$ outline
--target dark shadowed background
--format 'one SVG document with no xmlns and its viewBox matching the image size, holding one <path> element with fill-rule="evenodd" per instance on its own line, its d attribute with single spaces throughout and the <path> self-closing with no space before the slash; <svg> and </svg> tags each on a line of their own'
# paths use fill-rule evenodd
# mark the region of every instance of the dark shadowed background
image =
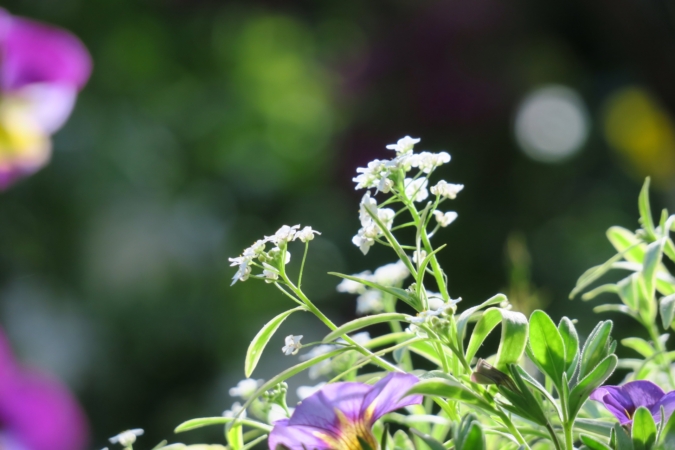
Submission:
<svg viewBox="0 0 675 450">
<path fill-rule="evenodd" d="M 475 0 L 366 2 L 359 0 L 282 2 L 193 0 L 4 0 L 9 12 L 57 24 L 78 34 L 94 56 L 94 72 L 69 123 L 55 138 L 55 153 L 50 166 L 0 196 L 0 311 L 2 324 L 23 360 L 59 375 L 80 398 L 91 421 L 95 449 L 104 446 L 106 438 L 128 428 L 145 427 L 144 448 L 171 436 L 176 424 L 193 417 L 218 415 L 233 403 L 227 389 L 242 378 L 245 347 L 261 325 L 290 304 L 272 287 L 252 280 L 229 288 L 233 270 L 226 259 L 283 224 L 308 224 L 324 233 L 311 244 L 306 290 L 339 323 L 354 316 L 354 298 L 334 292 L 337 281 L 326 274 L 329 270 L 353 273 L 394 261 L 394 254 L 376 246 L 365 258 L 349 240 L 359 227 L 357 209 L 360 196 L 351 180 L 357 167 L 373 159 L 393 156 L 383 147 L 405 135 L 422 138 L 419 149 L 450 152 L 453 161 L 439 171 L 445 180 L 466 185 L 453 206 L 460 218 L 437 237 L 449 245 L 441 254 L 452 296 L 464 298 L 463 307 L 480 302 L 499 291 L 521 292 L 528 278 L 523 242 L 530 254 L 532 286 L 555 319 L 564 314 L 579 319 L 579 330 L 587 333 L 597 321 L 590 304 L 566 299 L 579 274 L 614 254 L 603 233 L 611 224 L 637 228 L 637 195 L 644 176 L 652 175 L 653 206 L 675 208 L 675 25 L 670 0 L 520 1 Z M 255 376 L 263 379 L 297 361 L 282 356 L 283 335 L 294 333 L 318 338 L 325 330 L 305 316 L 287 322 L 270 345 Z M 221 430 L 209 429 L 179 437 L 184 442 L 221 441 Z M 615 316 L 618 338 L 633 324 Z"/>
</svg>

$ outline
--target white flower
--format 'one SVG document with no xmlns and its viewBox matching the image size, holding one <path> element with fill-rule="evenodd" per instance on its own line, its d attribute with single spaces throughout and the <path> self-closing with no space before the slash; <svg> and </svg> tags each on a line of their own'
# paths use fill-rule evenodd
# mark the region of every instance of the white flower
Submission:
<svg viewBox="0 0 675 450">
<path fill-rule="evenodd" d="M 117 443 L 125 447 L 127 447 L 135 443 L 137 436 L 140 436 L 144 434 L 144 429 L 132 429 L 123 432 L 113 437 L 109 438 L 109 442 L 114 444 Z"/>
<path fill-rule="evenodd" d="M 302 230 L 298 231 L 295 235 L 295 239 L 299 239 L 304 243 L 314 239 L 314 235 L 317 234 L 321 234 L 321 233 L 315 230 L 313 230 L 311 226 L 305 226 Z"/>
<path fill-rule="evenodd" d="M 301 348 L 302 348 L 302 344 L 300 342 L 304 335 L 293 336 L 295 335 L 290 335 L 285 338 L 285 345 L 282 349 L 283 353 L 288 356 L 289 355 L 296 355 Z"/>
<path fill-rule="evenodd" d="M 413 262 L 417 263 L 421 263 L 427 257 L 427 253 L 424 249 L 419 251 L 415 250 L 413 253 L 412 258 Z"/>
<path fill-rule="evenodd" d="M 404 179 L 405 191 L 406 196 L 414 201 L 419 202 L 423 201 L 427 198 L 429 194 L 427 189 L 428 181 L 426 178 L 419 178 L 415 179 L 409 178 Z"/>
<path fill-rule="evenodd" d="M 427 291 L 426 294 L 427 294 L 428 304 L 430 310 L 438 310 L 444 308 L 446 304 L 442 297 L 440 293 L 438 293 Z"/>
<path fill-rule="evenodd" d="M 372 289 L 365 292 L 358 297 L 357 298 L 356 315 L 364 315 L 370 313 L 378 313 L 384 311 L 384 305 L 382 299 L 382 295 L 380 291 Z"/>
<path fill-rule="evenodd" d="M 393 221 L 395 217 L 395 211 L 391 209 L 387 208 L 382 208 L 377 211 L 378 218 L 389 231 L 393 225 Z M 378 229 L 379 231 L 379 226 Z"/>
<path fill-rule="evenodd" d="M 240 397 L 245 400 L 249 399 L 263 382 L 263 380 L 257 380 L 248 378 L 240 381 L 236 387 L 230 388 L 229 392 L 230 396 L 235 397 Z"/>
<path fill-rule="evenodd" d="M 457 212 L 451 211 L 444 213 L 436 209 L 433 213 L 436 220 L 441 227 L 446 227 L 454 221 L 458 216 Z"/>
<path fill-rule="evenodd" d="M 391 286 L 398 285 L 408 277 L 410 273 L 406 265 L 402 261 L 398 260 L 397 262 L 384 265 L 375 270 L 373 277 L 373 281 L 384 286 Z"/>
<path fill-rule="evenodd" d="M 409 162 L 412 167 L 416 167 L 425 173 L 429 173 L 437 167 L 443 164 L 450 162 L 451 156 L 446 152 L 435 153 L 425 152 L 420 153 L 411 156 Z"/>
<path fill-rule="evenodd" d="M 314 386 L 302 386 L 298 387 L 296 392 L 298 397 L 301 401 L 322 389 L 326 384 L 325 382 L 321 382 Z"/>
<path fill-rule="evenodd" d="M 371 247 L 375 244 L 374 238 L 368 237 L 366 228 L 361 228 L 357 233 L 352 239 L 352 243 L 358 247 L 359 247 L 363 254 L 366 255 L 368 252 L 370 247 Z"/>
<path fill-rule="evenodd" d="M 412 151 L 415 144 L 420 142 L 420 138 L 411 138 L 410 136 L 406 136 L 398 140 L 396 144 L 391 144 L 386 146 L 387 149 L 394 150 L 399 154 L 407 153 Z"/>
<path fill-rule="evenodd" d="M 347 279 L 343 279 L 337 286 L 336 289 L 338 292 L 354 294 L 360 294 L 365 292 L 366 288 L 364 285 L 356 281 L 351 280 Z M 351 276 L 366 280 L 372 280 L 372 275 L 370 271 L 365 271 Z"/>
<path fill-rule="evenodd" d="M 274 267 L 266 263 L 263 263 L 264 268 L 263 273 L 262 272 L 264 278 L 267 283 L 272 283 L 277 280 L 278 280 L 279 276 L 279 274 L 278 270 Z"/>
<path fill-rule="evenodd" d="M 266 240 L 270 241 L 280 247 L 293 240 L 298 229 L 300 225 L 289 226 L 284 224 L 282 227 L 278 229 L 274 235 L 266 237 Z"/>
<path fill-rule="evenodd" d="M 235 284 L 238 281 L 246 281 L 249 277 L 251 273 L 251 267 L 249 266 L 249 262 L 241 262 L 237 271 L 233 276 L 231 286 Z M 230 260 L 236 259 L 238 258 L 230 258 Z"/>
<path fill-rule="evenodd" d="M 359 218 L 362 226 L 365 227 L 371 224 L 373 220 L 371 214 L 376 217 L 378 214 L 378 209 L 376 200 L 370 196 L 370 192 L 366 192 L 362 198 L 360 203 L 359 214 Z"/>
<path fill-rule="evenodd" d="M 442 197 L 451 199 L 455 199 L 457 195 L 464 187 L 464 185 L 447 183 L 445 180 L 440 180 L 435 186 L 431 187 L 431 193 Z"/>
<path fill-rule="evenodd" d="M 417 316 L 410 319 L 410 322 L 414 324 L 421 324 L 425 322 L 428 318 L 441 315 L 445 311 L 445 307 L 443 307 L 433 310 L 428 310 L 417 314 Z"/>
<path fill-rule="evenodd" d="M 356 171 L 360 174 L 353 178 L 352 180 L 357 183 L 355 190 L 364 189 L 376 188 L 386 193 L 389 189 L 385 190 L 381 188 L 392 187 L 384 180 L 387 180 L 391 170 L 388 167 L 388 161 L 380 160 L 374 160 L 369 162 L 366 168 L 357 168 Z"/>
<path fill-rule="evenodd" d="M 273 247 L 268 253 L 269 258 L 274 258 L 282 252 L 282 250 L 278 247 Z M 287 249 L 285 252 L 285 259 L 284 264 L 288 264 L 290 262 L 291 256 L 290 252 Z"/>
<path fill-rule="evenodd" d="M 228 417 L 233 418 L 237 416 L 237 415 L 241 418 L 246 418 L 247 415 L 245 410 L 243 410 L 242 405 L 240 402 L 234 402 L 229 410 L 225 410 L 222 414 L 223 417 Z"/>
</svg>

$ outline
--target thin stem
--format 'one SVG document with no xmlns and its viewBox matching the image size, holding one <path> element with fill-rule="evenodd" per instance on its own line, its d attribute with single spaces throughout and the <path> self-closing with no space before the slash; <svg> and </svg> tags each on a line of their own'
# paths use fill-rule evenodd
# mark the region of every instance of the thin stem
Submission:
<svg viewBox="0 0 675 450">
<path fill-rule="evenodd" d="M 561 444 L 555 431 L 549 422 L 547 422 L 546 425 L 546 429 L 548 430 L 549 434 L 550 435 L 555 446 L 556 450 L 562 450 Z M 574 450 L 572 444 L 570 443 L 566 448 L 565 446 L 566 450 Z M 567 437 L 567 431 L 566 434 L 566 439 Z"/>
<path fill-rule="evenodd" d="M 523 437 L 519 431 L 515 426 L 508 415 L 499 409 L 498 415 L 502 422 L 521 445 L 524 445 L 527 450 L 531 450 L 528 444 Z"/>
<path fill-rule="evenodd" d="M 567 450 L 574 450 L 573 441 L 573 421 L 564 424 L 565 445 Z"/>
<path fill-rule="evenodd" d="M 298 280 L 298 288 L 301 288 L 303 272 L 305 263 L 307 256 L 309 244 L 309 240 L 305 243 L 305 247 L 303 256 L 300 269 Z"/>
</svg>

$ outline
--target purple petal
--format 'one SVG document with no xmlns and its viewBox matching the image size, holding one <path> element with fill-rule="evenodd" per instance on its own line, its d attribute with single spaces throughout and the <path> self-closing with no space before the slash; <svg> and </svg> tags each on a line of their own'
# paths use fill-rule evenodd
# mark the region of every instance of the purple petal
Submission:
<svg viewBox="0 0 675 450">
<path fill-rule="evenodd" d="M 275 450 L 281 445 L 291 450 L 329 450 L 333 447 L 318 437 L 317 434 L 325 433 L 325 430 L 321 430 L 315 427 L 295 425 L 293 426 L 289 425 L 289 419 L 283 419 L 274 423 L 274 427 L 271 432 L 268 439 L 269 450 Z"/>
<path fill-rule="evenodd" d="M 590 396 L 590 399 L 603 403 L 608 410 L 619 420 L 621 424 L 626 424 L 632 421 L 630 416 L 636 409 L 631 400 L 620 388 L 620 386 L 604 386 L 594 390 Z"/>
<path fill-rule="evenodd" d="M 662 389 L 651 381 L 643 380 L 639 380 L 626 383 L 620 387 L 624 394 L 630 398 L 635 409 L 641 406 L 651 409 L 654 405 L 658 403 L 665 394 Z"/>
<path fill-rule="evenodd" d="M 53 83 L 74 86 L 80 90 L 88 80 L 91 70 L 91 59 L 86 49 L 79 39 L 67 31 L 51 26 L 26 19 L 12 16 L 4 10 L 0 9 L 0 56 L 3 62 L 0 72 L 0 89 L 12 91 L 32 83 Z"/>
<path fill-rule="evenodd" d="M 664 409 L 665 415 L 665 421 L 669 421 L 668 420 L 675 409 L 675 391 L 671 391 L 662 397 L 660 401 L 650 409 L 654 418 L 656 422 L 661 422 L 661 407 L 665 408 Z"/>
<path fill-rule="evenodd" d="M 348 382 L 341 382 L 327 385 L 319 391 L 305 399 L 297 406 L 290 420 L 290 425 L 300 425 L 314 427 L 329 431 L 336 435 L 339 431 L 339 421 L 335 411 L 336 409 L 341 411 L 347 419 L 354 421 L 358 419 L 364 397 L 373 387 L 362 383 Z"/>
<path fill-rule="evenodd" d="M 411 374 L 395 373 L 390 373 L 374 385 L 363 401 L 361 416 L 365 418 L 371 425 L 378 419 L 387 413 L 405 406 L 422 403 L 422 395 L 414 395 L 401 398 L 409 389 L 419 381 L 417 377 Z"/>
</svg>

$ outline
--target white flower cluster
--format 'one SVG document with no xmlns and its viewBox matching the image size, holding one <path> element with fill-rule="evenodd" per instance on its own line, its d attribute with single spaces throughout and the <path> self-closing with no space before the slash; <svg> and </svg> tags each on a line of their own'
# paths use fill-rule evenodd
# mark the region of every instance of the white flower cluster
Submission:
<svg viewBox="0 0 675 450">
<path fill-rule="evenodd" d="M 352 280 L 344 279 L 336 288 L 338 292 L 358 294 L 356 311 L 357 315 L 364 315 L 370 313 L 376 313 L 384 311 L 384 305 L 381 291 L 369 288 L 361 283 Z M 411 274 L 405 265 L 401 260 L 385 265 L 376 269 L 374 273 L 368 271 L 353 275 L 355 277 L 385 286 L 399 286 Z"/>
<path fill-rule="evenodd" d="M 239 281 L 244 281 L 248 279 L 251 274 L 252 269 L 252 265 L 256 259 L 262 264 L 263 268 L 262 277 L 269 283 L 276 281 L 279 277 L 279 273 L 278 269 L 268 263 L 280 254 L 289 242 L 299 240 L 305 243 L 313 240 L 315 235 L 320 233 L 309 226 L 300 229 L 300 225 L 289 226 L 284 224 L 275 234 L 256 241 L 254 244 L 244 250 L 240 256 L 233 258 L 229 258 L 232 267 L 237 266 L 238 270 L 233 277 L 232 285 Z M 286 251 L 284 264 L 290 263 L 290 252 Z M 266 243 L 271 243 L 275 246 L 266 253 Z"/>
<path fill-rule="evenodd" d="M 338 345 L 324 344 L 315 346 L 307 353 L 300 356 L 299 359 L 303 361 L 309 360 L 315 357 L 320 356 L 342 347 L 346 342 L 342 339 L 340 339 L 336 342 L 343 345 Z M 330 374 L 333 370 L 333 366 L 331 358 L 327 358 L 309 368 L 308 375 L 310 379 L 315 379 L 321 376 Z M 349 337 L 359 345 L 363 345 L 371 340 L 370 334 L 367 332 L 360 332 Z"/>
<path fill-rule="evenodd" d="M 140 436 L 144 434 L 144 430 L 139 428 L 140 429 L 133 429 L 125 431 L 113 437 L 109 438 L 109 442 L 113 444 L 117 443 L 125 447 L 128 447 L 135 443 L 137 436 Z"/>
<path fill-rule="evenodd" d="M 406 173 L 415 168 L 419 169 L 423 173 L 428 174 L 436 168 L 443 164 L 450 162 L 451 158 L 447 152 L 433 153 L 428 152 L 414 153 L 413 151 L 414 145 L 420 142 L 420 139 L 410 137 L 406 136 L 394 144 L 387 145 L 385 148 L 396 151 L 396 157 L 390 160 L 375 160 L 368 163 L 367 167 L 357 169 L 358 175 L 352 179 L 357 184 L 355 189 L 367 189 L 374 188 L 378 191 L 388 193 L 394 185 L 393 175 L 400 170 Z"/>
<path fill-rule="evenodd" d="M 244 400 L 248 400 L 264 382 L 263 380 L 259 380 L 248 378 L 238 382 L 237 386 L 229 389 L 229 395 L 233 397 L 239 397 Z"/>
<path fill-rule="evenodd" d="M 454 199 L 463 188 L 462 184 L 452 184 L 442 180 L 430 188 L 428 176 L 433 170 L 442 165 L 450 162 L 451 158 L 447 152 L 432 153 L 428 152 L 414 153 L 414 147 L 421 139 L 406 136 L 395 143 L 385 147 L 396 152 L 396 156 L 390 160 L 375 160 L 368 163 L 367 167 L 357 169 L 358 175 L 352 179 L 356 184 L 356 189 L 373 189 L 377 192 L 389 193 L 402 177 L 405 197 L 415 202 L 423 202 L 429 197 L 430 192 L 441 200 Z M 391 230 L 395 212 L 388 208 L 378 208 L 376 200 L 367 192 L 362 199 L 360 207 L 360 215 L 361 227 L 351 241 L 366 255 L 369 250 L 383 231 L 374 218 L 378 219 L 384 227 Z M 453 211 L 448 212 L 434 211 L 434 215 L 439 226 L 444 227 L 448 226 L 458 215 Z M 403 177 L 415 167 L 420 172 L 414 177 Z"/>
</svg>

